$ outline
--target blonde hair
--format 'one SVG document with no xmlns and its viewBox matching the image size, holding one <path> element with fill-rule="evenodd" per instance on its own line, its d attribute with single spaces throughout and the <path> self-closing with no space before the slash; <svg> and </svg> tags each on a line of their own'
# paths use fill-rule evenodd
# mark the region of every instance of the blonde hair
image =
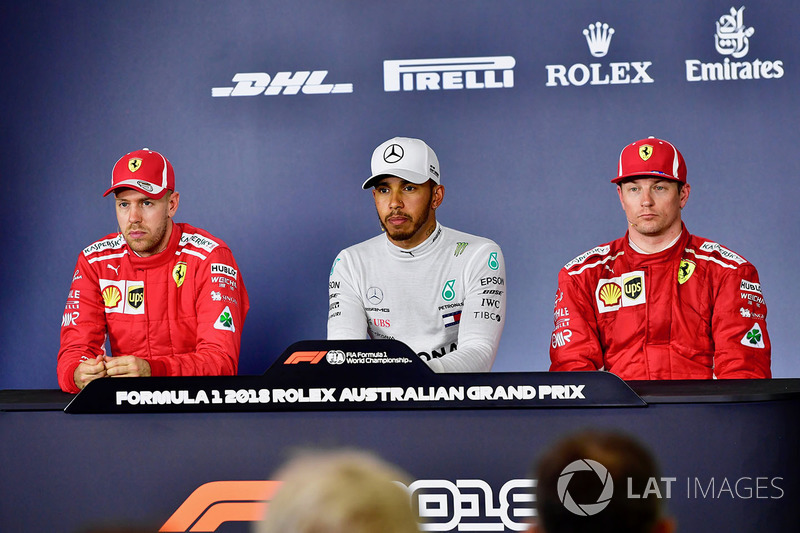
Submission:
<svg viewBox="0 0 800 533">
<path fill-rule="evenodd" d="M 256 526 L 256 533 L 418 533 L 417 517 L 411 507 L 409 494 L 398 482 L 409 483 L 408 476 L 397 468 L 368 453 L 359 451 L 337 451 L 302 455 L 292 460 L 272 478 L 284 482 L 268 505 L 264 520 Z"/>
</svg>

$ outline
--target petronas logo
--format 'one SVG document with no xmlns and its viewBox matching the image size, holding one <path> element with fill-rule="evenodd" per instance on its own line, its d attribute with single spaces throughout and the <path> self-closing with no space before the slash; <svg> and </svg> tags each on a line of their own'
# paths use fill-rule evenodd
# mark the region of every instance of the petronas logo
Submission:
<svg viewBox="0 0 800 533">
<path fill-rule="evenodd" d="M 491 252 L 489 257 L 488 264 L 487 262 L 488 266 L 491 270 L 497 270 L 499 267 L 497 252 Z"/>
<path fill-rule="evenodd" d="M 446 301 L 451 301 L 455 298 L 455 294 L 456 294 L 454 289 L 455 279 L 446 281 L 441 294 L 442 298 Z"/>
</svg>

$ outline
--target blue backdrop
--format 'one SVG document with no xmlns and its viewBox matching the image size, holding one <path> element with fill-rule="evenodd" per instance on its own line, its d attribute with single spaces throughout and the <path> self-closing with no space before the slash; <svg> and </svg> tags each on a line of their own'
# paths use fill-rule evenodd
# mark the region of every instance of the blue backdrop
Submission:
<svg viewBox="0 0 800 533">
<path fill-rule="evenodd" d="M 294 340 L 325 338 L 328 272 L 335 253 L 380 231 L 370 193 L 361 189 L 373 147 L 396 134 L 424 138 L 439 155 L 446 196 L 438 217 L 445 225 L 491 238 L 502 246 L 507 263 L 508 305 L 505 330 L 494 369 L 501 371 L 546 370 L 558 268 L 583 251 L 624 234 L 626 224 L 611 179 L 622 146 L 650 134 L 673 141 L 686 157 L 692 193 L 683 217 L 691 232 L 719 241 L 757 265 L 766 299 L 775 377 L 800 376 L 794 336 L 800 305 L 798 228 L 798 72 L 800 9 L 794 0 L 737 4 L 721 1 L 397 1 L 294 1 L 5 2 L 1 6 L 0 177 L 5 205 L 0 211 L 2 255 L 0 388 L 56 388 L 55 365 L 61 318 L 78 251 L 116 228 L 112 200 L 102 198 L 114 162 L 123 154 L 146 146 L 164 153 L 173 163 L 182 200 L 177 219 L 209 230 L 232 246 L 253 303 L 243 333 L 240 373 L 260 373 Z M 590 48 L 588 39 L 605 23 L 611 39 Z"/>
</svg>

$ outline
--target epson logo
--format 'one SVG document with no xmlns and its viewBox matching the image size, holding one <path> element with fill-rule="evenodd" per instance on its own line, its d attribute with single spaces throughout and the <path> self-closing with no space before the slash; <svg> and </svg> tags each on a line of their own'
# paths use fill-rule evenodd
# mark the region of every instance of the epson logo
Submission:
<svg viewBox="0 0 800 533">
<path fill-rule="evenodd" d="M 328 94 L 353 93 L 353 83 L 322 84 L 329 71 L 323 70 L 318 71 L 279 72 L 273 77 L 264 72 L 242 73 L 237 73 L 231 80 L 238 84 L 233 87 L 220 87 L 212 88 L 212 97 L 256 96 L 261 95 L 295 95 L 302 91 L 303 94 Z"/>
<path fill-rule="evenodd" d="M 514 73 L 515 59 L 510 56 L 486 57 L 388 60 L 384 61 L 384 88 L 385 92 L 404 91 L 509 88 L 514 87 Z"/>
</svg>

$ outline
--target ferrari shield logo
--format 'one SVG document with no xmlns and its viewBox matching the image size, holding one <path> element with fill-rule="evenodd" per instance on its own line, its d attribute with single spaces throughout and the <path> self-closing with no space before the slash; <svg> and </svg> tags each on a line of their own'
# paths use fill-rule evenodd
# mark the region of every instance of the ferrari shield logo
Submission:
<svg viewBox="0 0 800 533">
<path fill-rule="evenodd" d="M 679 284 L 684 284 L 692 275 L 694 271 L 696 266 L 694 262 L 690 260 L 683 259 L 680 263 L 678 271 L 678 278 Z"/>
<path fill-rule="evenodd" d="M 128 162 L 128 168 L 131 172 L 135 172 L 140 168 L 142 163 L 142 159 L 140 158 L 131 158 Z"/>
<path fill-rule="evenodd" d="M 172 274 L 175 282 L 178 288 L 183 284 L 185 278 L 187 266 L 185 262 L 180 262 L 175 265 Z"/>
<path fill-rule="evenodd" d="M 652 155 L 653 149 L 652 145 L 645 144 L 639 147 L 639 156 L 643 161 L 647 161 Z"/>
</svg>

